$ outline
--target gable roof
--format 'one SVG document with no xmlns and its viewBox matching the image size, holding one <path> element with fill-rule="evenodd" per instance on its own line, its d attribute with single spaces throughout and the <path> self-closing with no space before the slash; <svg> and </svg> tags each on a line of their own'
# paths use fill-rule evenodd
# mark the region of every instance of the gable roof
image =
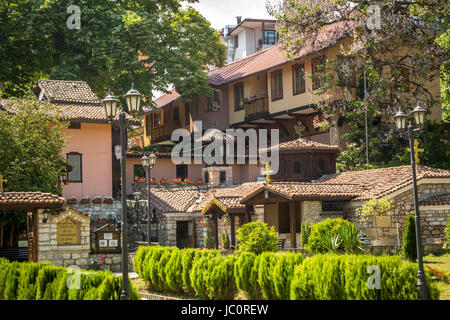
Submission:
<svg viewBox="0 0 450 320">
<path fill-rule="evenodd" d="M 277 149 L 281 152 L 309 151 L 311 150 L 320 151 L 330 151 L 340 153 L 342 149 L 338 146 L 325 144 L 302 138 L 296 138 L 288 141 L 280 142 Z M 272 147 L 265 149 L 269 151 L 273 148 Z"/>
<path fill-rule="evenodd" d="M 293 62 L 287 59 L 285 52 L 280 49 L 278 45 L 271 48 L 257 52 L 247 57 L 230 63 L 222 67 L 211 70 L 208 74 L 210 84 L 216 86 L 223 85 L 261 72 L 266 71 L 285 64 Z M 317 53 L 334 45 L 340 40 L 349 35 L 355 24 L 351 22 L 341 21 L 327 26 L 321 30 L 295 55 L 294 60 L 300 59 L 312 54 Z"/>
<path fill-rule="evenodd" d="M 63 206 L 67 201 L 63 198 L 49 193 L 37 192 L 5 192 L 0 194 L 0 207 L 4 210 L 18 210 L 47 209 L 58 208 Z"/>
<path fill-rule="evenodd" d="M 40 90 L 42 95 L 51 103 L 62 103 L 81 104 L 100 105 L 100 101 L 90 87 L 87 82 L 83 81 L 50 80 L 46 79 L 39 80 L 37 85 Z"/>
<path fill-rule="evenodd" d="M 154 100 L 155 105 L 156 103 L 156 108 L 161 108 L 173 102 L 180 97 L 180 94 L 175 90 L 177 89 L 172 89 L 170 92 L 170 93 L 165 94 Z"/>
</svg>

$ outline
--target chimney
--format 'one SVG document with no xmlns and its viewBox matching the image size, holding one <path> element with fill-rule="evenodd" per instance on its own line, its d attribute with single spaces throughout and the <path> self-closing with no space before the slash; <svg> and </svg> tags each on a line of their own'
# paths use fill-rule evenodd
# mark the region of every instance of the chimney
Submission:
<svg viewBox="0 0 450 320">
<path fill-rule="evenodd" d="M 237 21 L 237 25 L 239 25 L 242 21 L 242 16 L 238 16 L 236 17 Z"/>
</svg>

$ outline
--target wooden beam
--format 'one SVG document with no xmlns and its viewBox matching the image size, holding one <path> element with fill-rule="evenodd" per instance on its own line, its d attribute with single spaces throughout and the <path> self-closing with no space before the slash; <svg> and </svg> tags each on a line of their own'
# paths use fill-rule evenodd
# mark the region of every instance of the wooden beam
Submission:
<svg viewBox="0 0 450 320">
<path fill-rule="evenodd" d="M 216 249 L 219 249 L 218 229 L 218 215 L 217 210 L 214 210 L 213 216 L 214 218 L 214 231 L 215 245 Z"/>
<path fill-rule="evenodd" d="M 296 221 L 295 202 L 290 200 L 289 205 L 290 225 L 291 244 L 291 248 L 296 248 Z"/>
</svg>

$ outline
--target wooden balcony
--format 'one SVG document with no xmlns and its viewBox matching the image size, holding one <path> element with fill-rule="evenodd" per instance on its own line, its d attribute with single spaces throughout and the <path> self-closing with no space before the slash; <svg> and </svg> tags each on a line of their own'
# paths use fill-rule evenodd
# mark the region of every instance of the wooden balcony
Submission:
<svg viewBox="0 0 450 320">
<path fill-rule="evenodd" d="M 247 102 L 246 101 L 244 105 L 245 107 L 245 116 L 247 117 L 252 115 L 264 113 L 269 111 L 268 106 L 268 99 L 267 97 L 263 97 Z"/>
<path fill-rule="evenodd" d="M 152 128 L 151 131 L 151 135 L 152 141 L 158 141 L 168 139 L 170 140 L 173 131 L 177 129 L 181 128 L 181 125 L 176 123 L 171 123 L 169 124 L 164 124 L 160 126 Z"/>
</svg>

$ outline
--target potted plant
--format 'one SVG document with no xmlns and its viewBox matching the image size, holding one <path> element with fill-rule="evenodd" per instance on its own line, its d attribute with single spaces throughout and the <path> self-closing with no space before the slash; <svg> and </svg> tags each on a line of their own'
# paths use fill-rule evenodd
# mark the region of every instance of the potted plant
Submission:
<svg viewBox="0 0 450 320">
<path fill-rule="evenodd" d="M 74 205 L 76 205 L 78 201 L 75 197 L 71 197 L 67 199 L 67 204 Z"/>
<path fill-rule="evenodd" d="M 222 222 L 223 222 L 225 226 L 229 226 L 231 225 L 231 221 L 229 216 L 225 216 L 222 218 Z"/>
<path fill-rule="evenodd" d="M 172 183 L 175 184 L 181 184 L 182 182 L 181 178 L 177 177 L 173 177 L 172 179 Z"/>
<path fill-rule="evenodd" d="M 150 180 L 150 183 L 153 184 L 157 184 L 158 182 L 156 178 L 152 177 Z"/>
<path fill-rule="evenodd" d="M 204 184 L 204 180 L 201 178 L 197 178 L 196 180 L 196 184 Z"/>
<path fill-rule="evenodd" d="M 265 97 L 266 93 L 263 91 L 260 93 L 262 97 Z"/>
<path fill-rule="evenodd" d="M 85 204 L 90 204 L 91 201 L 89 197 L 85 196 L 83 196 L 80 202 L 82 204 L 87 205 Z"/>
<path fill-rule="evenodd" d="M 97 196 L 93 198 L 92 201 L 93 204 L 101 204 L 102 202 L 102 198 L 99 196 Z"/>
<path fill-rule="evenodd" d="M 209 219 L 205 218 L 201 220 L 200 223 L 202 227 L 202 228 L 206 229 L 208 226 L 208 220 Z"/>
<path fill-rule="evenodd" d="M 184 181 L 185 183 L 186 184 L 193 184 L 193 182 L 192 178 L 187 177 L 187 179 L 186 177 Z"/>
<path fill-rule="evenodd" d="M 113 204 L 114 201 L 112 197 L 106 197 L 103 199 L 103 203 L 106 204 Z"/>
<path fill-rule="evenodd" d="M 166 178 L 162 178 L 160 181 L 161 184 L 169 184 L 170 182 L 168 177 L 164 177 Z"/>
<path fill-rule="evenodd" d="M 146 182 L 146 178 L 144 177 L 138 177 L 137 179 L 137 183 L 145 183 Z"/>
</svg>

